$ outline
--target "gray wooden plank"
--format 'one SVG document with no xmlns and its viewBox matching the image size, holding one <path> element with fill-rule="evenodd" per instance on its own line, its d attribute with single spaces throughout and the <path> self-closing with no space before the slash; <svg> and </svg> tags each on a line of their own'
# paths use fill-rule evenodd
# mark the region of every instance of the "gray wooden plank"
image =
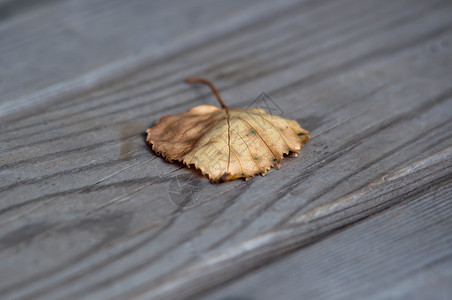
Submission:
<svg viewBox="0 0 452 300">
<path fill-rule="evenodd" d="M 295 252 L 274 263 L 261 267 L 230 284 L 223 284 L 223 288 L 201 298 L 206 299 L 273 299 L 277 298 L 294 299 L 450 299 L 452 295 L 452 255 L 451 210 L 452 186 L 449 182 L 428 188 L 408 201 L 340 230 L 320 241 Z"/>
<path fill-rule="evenodd" d="M 296 1 L 284 0 L 276 5 L 266 1 L 203 1 L 199 0 L 183 1 L 174 1 L 169 5 L 164 1 L 89 1 L 47 1 L 37 4 L 30 1 L 10 2 L 0 6 L 0 12 L 4 17 L 0 19 L 0 71 L 3 75 L 0 81 L 0 118 L 6 120 L 29 114 L 30 105 L 37 106 L 49 105 L 63 98 L 89 91 L 98 86 L 124 76 L 140 67 L 170 54 L 179 53 L 184 49 L 229 32 L 272 14 L 289 9 Z"/>
<path fill-rule="evenodd" d="M 448 1 L 391 1 L 345 1 L 309 1 L 269 19 L 250 18 L 256 23 L 235 32 L 219 36 L 148 66 L 138 66 L 133 74 L 73 98 L 59 97 L 59 102 L 45 111 L 2 125 L 0 140 L 0 184 L 1 268 L 0 295 L 5 298 L 34 299 L 105 299 L 140 295 L 183 296 L 202 292 L 253 269 L 270 257 L 275 258 L 350 223 L 398 203 L 409 193 L 446 180 L 451 172 L 450 162 L 452 103 L 450 56 L 450 5 Z M 300 157 L 285 159 L 281 170 L 272 170 L 268 176 L 216 185 L 182 166 L 169 164 L 151 154 L 141 133 L 164 113 L 182 112 L 192 106 L 213 101 L 207 89 L 184 86 L 183 80 L 192 74 L 212 78 L 230 105 L 244 107 L 265 89 L 289 117 L 296 119 L 312 133 L 312 141 L 305 146 Z M 203 191 L 197 205 L 187 208 L 176 207 L 168 198 L 175 179 L 191 178 Z M 221 260 L 210 269 L 198 269 L 215 258 L 270 234 L 278 238 L 262 245 L 270 252 L 240 253 L 226 265 Z M 403 175 L 395 181 L 380 179 L 395 173 Z M 173 287 L 166 290 L 157 288 L 162 279 Z M 355 206 L 349 207 L 350 198 L 352 194 Z M 380 191 L 387 191 L 386 197 L 379 196 Z"/>
</svg>

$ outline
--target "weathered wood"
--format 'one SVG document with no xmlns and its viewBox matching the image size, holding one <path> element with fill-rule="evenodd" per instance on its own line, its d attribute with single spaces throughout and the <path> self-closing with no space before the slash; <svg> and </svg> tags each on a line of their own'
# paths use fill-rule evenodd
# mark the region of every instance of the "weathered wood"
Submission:
<svg viewBox="0 0 452 300">
<path fill-rule="evenodd" d="M 341 229 L 301 251 L 296 252 L 271 265 L 261 268 L 228 286 L 204 297 L 206 299 L 273 299 L 281 295 L 286 299 L 400 299 L 449 299 L 452 292 L 452 256 L 450 252 L 452 241 L 449 231 L 452 225 L 452 219 L 450 218 L 452 189 L 450 180 L 444 184 L 430 186 L 419 193 L 405 198 L 403 203 L 393 207 L 384 212 L 357 222 L 352 226 Z"/>
<path fill-rule="evenodd" d="M 237 293 L 253 299 L 270 298 L 274 293 L 265 281 L 292 272 L 294 276 L 306 276 L 297 269 L 312 263 L 309 268 L 316 271 L 316 262 L 334 256 L 336 243 L 346 247 L 348 240 L 359 246 L 373 238 L 362 233 L 368 231 L 380 235 L 370 245 L 388 245 L 373 262 L 382 262 L 395 244 L 400 254 L 391 261 L 400 271 L 391 273 L 375 267 L 375 275 L 384 274 L 385 278 L 360 288 L 355 285 L 326 287 L 322 293 L 315 294 L 315 288 L 327 284 L 328 277 L 321 281 L 321 272 L 312 277 L 312 290 L 294 288 L 294 281 L 278 282 L 279 294 L 286 288 L 292 290 L 286 294 L 294 299 L 297 293 L 307 291 L 320 297 L 338 292 L 338 296 L 360 295 L 368 290 L 384 298 L 385 292 L 376 284 L 393 281 L 394 286 L 388 293 L 407 295 L 416 290 L 401 275 L 414 269 L 429 273 L 428 248 L 419 248 L 412 258 L 412 266 L 403 254 L 416 241 L 422 244 L 436 241 L 433 248 L 439 260 L 452 255 L 450 226 L 446 221 L 434 223 L 434 213 L 442 212 L 440 220 L 451 219 L 449 190 L 452 175 L 452 78 L 451 57 L 452 22 L 450 1 L 304 1 L 299 3 L 288 2 L 275 12 L 269 3 L 232 4 L 201 10 L 203 1 L 190 1 L 177 10 L 184 17 L 172 28 L 183 25 L 190 13 L 211 14 L 192 27 L 183 26 L 187 31 L 200 26 L 192 42 L 176 33 L 166 38 L 173 40 L 171 46 L 160 46 L 155 57 L 142 35 L 130 39 L 137 43 L 126 47 L 128 39 L 117 50 L 109 49 L 99 69 L 91 67 L 99 53 L 85 61 L 80 70 L 64 73 L 62 77 L 26 77 L 28 81 L 45 87 L 31 88 L 24 83 L 3 102 L 9 114 L 24 106 L 26 113 L 4 118 L 0 137 L 0 297 L 5 299 L 164 299 L 203 295 L 220 299 Z M 228 106 L 247 107 L 264 89 L 288 118 L 297 119 L 302 126 L 311 131 L 312 139 L 303 149 L 299 157 L 283 159 L 281 170 L 271 170 L 266 177 L 257 177 L 249 181 L 234 181 L 212 186 L 207 179 L 180 165 L 169 164 L 155 156 L 145 144 L 143 131 L 166 113 L 180 113 L 197 104 L 215 102 L 209 90 L 185 85 L 183 81 L 187 76 L 204 76 L 215 82 Z M 177 181 L 189 181 L 201 191 L 196 205 L 190 207 L 177 207 L 170 200 L 170 192 L 178 191 Z M 108 24 L 120 17 L 124 4 L 107 4 Z M 9 25 L 31 15 L 44 19 L 44 9 L 14 14 L 9 19 Z M 336 256 L 353 258 L 372 246 L 345 248 Z M 356 262 L 347 269 L 348 278 L 358 278 L 366 265 Z M 142 22 L 157 22 L 156 20 L 140 21 L 114 34 L 110 26 L 102 28 L 117 37 L 126 35 Z M 143 51 L 138 59 L 112 61 L 134 50 Z M 81 5 L 76 21 L 90 20 L 90 9 Z M 52 36 L 30 42 L 41 48 L 58 39 Z M 394 237 L 405 233 L 415 235 L 399 245 Z M 160 3 L 161 9 L 171 15 L 176 9 Z M 392 223 L 388 221 L 402 211 L 409 211 Z M 219 22 L 214 18 L 223 11 L 225 18 Z M 151 7 L 136 5 L 152 15 Z M 69 46 L 70 52 L 79 51 L 81 46 Z M 342 267 L 340 262 L 332 265 L 330 271 Z M 50 1 L 46 5 L 56 10 L 60 9 Z M 380 232 L 375 224 L 387 223 Z M 156 36 L 160 27 L 149 27 Z M 208 35 L 210 24 L 219 23 Z M 436 282 L 448 293 L 440 278 Z M 47 19 L 37 31 L 46 29 Z M 46 109 L 30 114 L 38 106 Z M 10 104 L 21 98 L 19 107 Z M 438 206 L 432 206 L 428 199 L 434 199 Z M 83 82 L 97 73 L 95 80 Z M 424 295 L 435 295 L 435 288 Z M 243 282 L 235 280 L 249 274 Z M 254 271 L 265 265 L 261 273 Z"/>
<path fill-rule="evenodd" d="M 90 91 L 102 84 L 128 75 L 160 58 L 183 51 L 188 48 L 202 44 L 215 37 L 238 29 L 259 19 L 285 10 L 294 5 L 295 0 L 283 0 L 276 4 L 269 1 L 232 1 L 226 4 L 222 1 L 172 1 L 172 5 L 165 5 L 163 1 L 151 1 L 135 0 L 126 2 L 99 0 L 94 1 L 82 0 L 80 1 L 41 1 L 39 6 L 32 1 L 11 2 L 0 6 L 0 47 L 1 59 L 0 72 L 7 75 L 0 80 L 0 116 L 4 119 L 30 115 L 29 105 L 46 110 L 54 101 Z"/>
</svg>

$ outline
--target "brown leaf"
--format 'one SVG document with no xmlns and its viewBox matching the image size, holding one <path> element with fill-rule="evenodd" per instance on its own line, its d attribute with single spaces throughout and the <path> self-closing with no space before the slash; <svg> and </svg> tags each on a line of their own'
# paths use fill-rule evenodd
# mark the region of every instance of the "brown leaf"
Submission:
<svg viewBox="0 0 452 300">
<path fill-rule="evenodd" d="M 180 161 L 188 166 L 193 165 L 205 175 L 214 183 L 242 178 L 247 179 L 257 174 L 264 175 L 274 165 L 279 167 L 283 155 L 293 151 L 297 157 L 302 145 L 309 141 L 310 137 L 309 132 L 301 128 L 296 121 L 272 115 L 261 109 L 255 108 L 245 110 L 228 108 L 222 101 L 216 88 L 207 80 L 199 78 L 191 78 L 186 82 L 201 82 L 210 86 L 221 104 L 222 108 L 209 105 L 203 105 L 197 106 L 184 113 L 173 115 L 165 115 L 151 128 L 147 130 L 147 142 L 158 155 L 162 155 L 167 161 Z"/>
</svg>

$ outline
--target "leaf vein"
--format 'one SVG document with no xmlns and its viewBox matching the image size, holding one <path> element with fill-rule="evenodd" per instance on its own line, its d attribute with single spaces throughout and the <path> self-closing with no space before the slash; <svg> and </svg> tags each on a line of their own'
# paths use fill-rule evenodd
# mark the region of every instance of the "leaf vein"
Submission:
<svg viewBox="0 0 452 300">
<path fill-rule="evenodd" d="M 246 123 L 252 128 L 256 131 L 256 133 L 267 147 L 273 155 L 274 156 L 276 157 L 275 153 L 273 151 L 266 142 L 255 128 L 248 122 L 242 118 L 240 117 L 237 118 L 239 119 Z"/>
</svg>

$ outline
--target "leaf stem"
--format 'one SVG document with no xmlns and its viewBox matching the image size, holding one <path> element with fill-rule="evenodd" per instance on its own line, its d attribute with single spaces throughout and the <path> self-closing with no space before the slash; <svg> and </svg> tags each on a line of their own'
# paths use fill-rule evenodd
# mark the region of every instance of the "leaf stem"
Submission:
<svg viewBox="0 0 452 300">
<path fill-rule="evenodd" d="M 188 83 L 202 83 L 207 85 L 210 87 L 217 98 L 217 99 L 223 108 L 226 109 L 228 108 L 224 103 L 218 91 L 214 85 L 209 81 L 203 78 L 197 77 L 191 77 L 185 80 Z"/>
</svg>

